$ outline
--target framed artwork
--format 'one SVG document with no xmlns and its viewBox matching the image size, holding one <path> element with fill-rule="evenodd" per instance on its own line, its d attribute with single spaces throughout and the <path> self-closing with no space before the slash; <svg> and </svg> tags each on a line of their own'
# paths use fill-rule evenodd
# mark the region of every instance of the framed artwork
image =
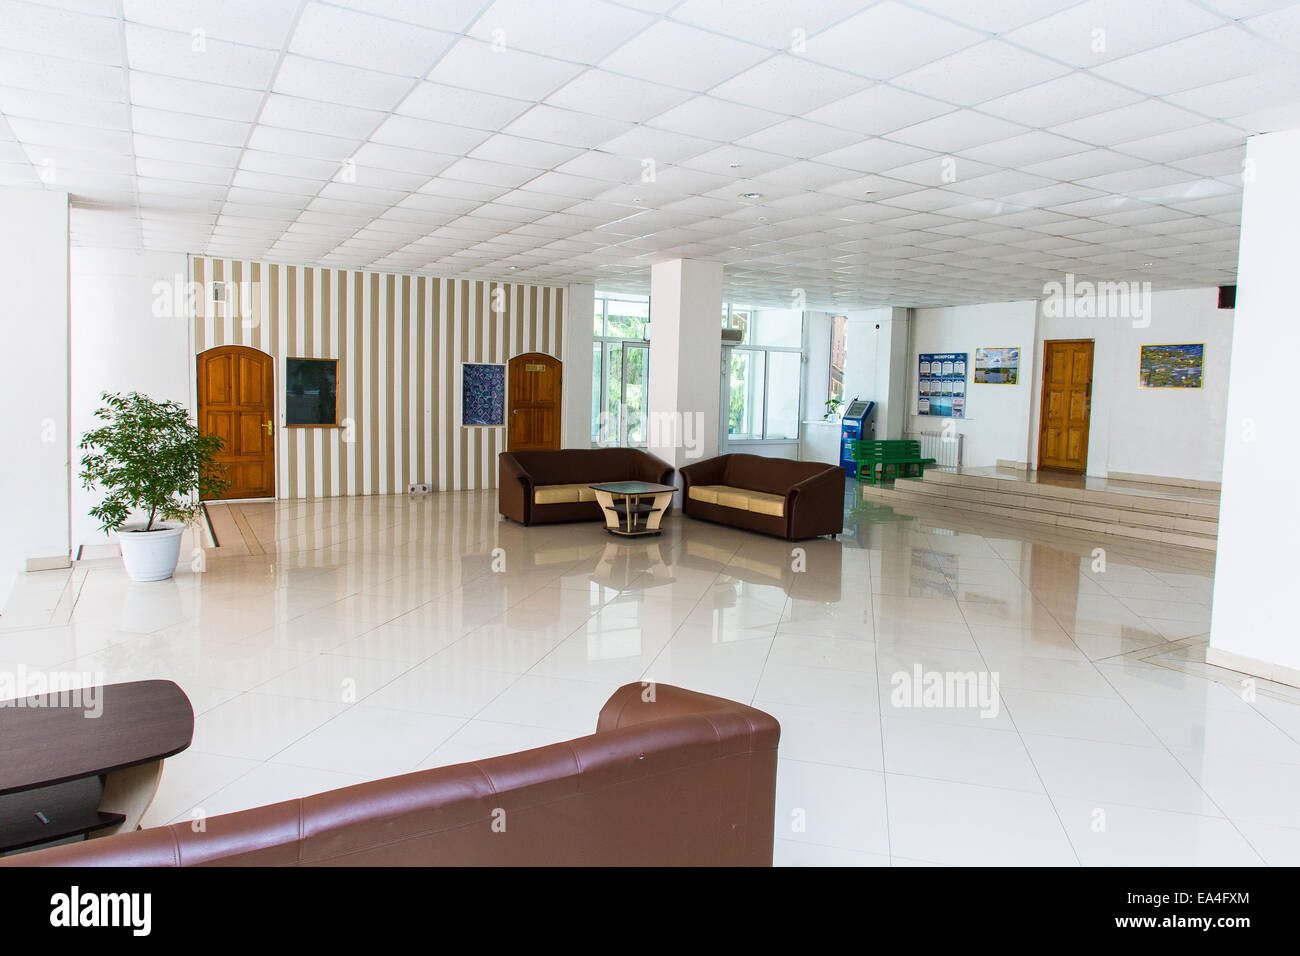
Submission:
<svg viewBox="0 0 1300 956">
<path fill-rule="evenodd" d="M 462 368 L 462 426 L 503 426 L 505 422 L 505 384 L 506 366 L 501 364 L 463 363 Z"/>
<path fill-rule="evenodd" d="M 285 381 L 286 385 L 285 420 L 287 427 L 337 427 L 338 359 L 299 358 L 289 357 L 286 361 Z"/>
<path fill-rule="evenodd" d="M 949 418 L 964 418 L 966 379 L 967 353 L 921 353 L 919 359 L 917 414 Z"/>
<path fill-rule="evenodd" d="M 1204 343 L 1145 345 L 1140 347 L 1140 386 L 1146 388 L 1199 388 L 1203 386 Z"/>
<path fill-rule="evenodd" d="M 831 317 L 830 367 L 828 400 L 844 400 L 844 383 L 847 349 L 847 317 L 842 315 Z"/>
<path fill-rule="evenodd" d="M 975 361 L 974 384 L 1018 384 L 1019 347 L 994 347 L 992 348 L 977 348 Z"/>
</svg>

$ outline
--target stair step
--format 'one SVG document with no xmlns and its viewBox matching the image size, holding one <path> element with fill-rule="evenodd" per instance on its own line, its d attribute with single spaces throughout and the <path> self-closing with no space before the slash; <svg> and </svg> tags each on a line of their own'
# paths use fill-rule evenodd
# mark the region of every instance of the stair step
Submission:
<svg viewBox="0 0 1300 956">
<path fill-rule="evenodd" d="M 924 476 L 924 482 L 949 488 L 959 487 L 985 493 L 1056 502 L 1069 502 L 1082 506 L 1116 509 L 1218 522 L 1218 509 L 1217 501 L 1198 501 L 1179 494 L 1177 489 L 1171 488 L 1168 496 L 1132 492 L 1096 490 L 931 469 Z"/>
<path fill-rule="evenodd" d="M 1136 500 L 1126 507 L 1073 500 L 1059 497 L 1022 494 L 1019 490 L 1026 485 L 1018 484 L 1013 488 L 988 490 L 972 486 L 914 479 L 898 479 L 893 488 L 929 497 L 944 501 L 960 501 L 993 505 L 1027 511 L 1035 511 L 1099 522 L 1118 523 L 1174 532 L 1217 535 L 1217 519 L 1148 509 L 1146 500 L 1138 496 L 1127 496 Z"/>
<path fill-rule="evenodd" d="M 1153 513 L 1106 509 L 1102 516 L 1070 512 L 1071 502 L 1059 500 L 1055 511 L 1043 506 L 1031 507 L 1023 503 L 990 501 L 943 493 L 932 484 L 929 488 L 923 487 L 928 483 L 917 479 L 900 479 L 892 486 L 864 486 L 864 496 L 887 503 L 894 502 L 943 509 L 994 518 L 1036 523 L 1079 532 L 1109 534 L 1147 542 L 1213 550 L 1217 547 L 1217 522 L 1154 515 L 1158 518 L 1170 518 L 1174 523 L 1168 527 L 1143 523 L 1151 520 Z M 1013 495 L 998 495 L 1004 499 L 1017 497 Z"/>
</svg>

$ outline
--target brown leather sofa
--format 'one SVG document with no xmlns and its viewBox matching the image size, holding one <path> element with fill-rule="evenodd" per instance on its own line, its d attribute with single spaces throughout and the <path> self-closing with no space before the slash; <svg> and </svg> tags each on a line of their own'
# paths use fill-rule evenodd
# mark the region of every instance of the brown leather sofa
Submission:
<svg viewBox="0 0 1300 956">
<path fill-rule="evenodd" d="M 744 454 L 728 454 L 681 468 L 680 473 L 683 480 L 682 510 L 688 516 L 794 540 L 840 533 L 843 529 L 845 473 L 843 468 L 818 462 L 806 462 Z"/>
<path fill-rule="evenodd" d="M 601 709 L 595 734 L 524 752 L 374 781 L 304 798 L 209 818 L 202 833 L 186 822 L 10 856 L 0 866 L 430 866 L 434 865 L 587 866 L 771 866 L 775 816 L 775 786 L 779 725 L 773 717 L 745 705 L 667 685 L 634 683 L 619 688 Z"/>
<path fill-rule="evenodd" d="M 593 483 L 636 480 L 671 485 L 674 469 L 668 463 L 637 448 L 598 448 L 504 452 L 499 455 L 498 497 L 500 514 L 524 525 L 603 519 L 603 513 L 589 485 Z"/>
</svg>

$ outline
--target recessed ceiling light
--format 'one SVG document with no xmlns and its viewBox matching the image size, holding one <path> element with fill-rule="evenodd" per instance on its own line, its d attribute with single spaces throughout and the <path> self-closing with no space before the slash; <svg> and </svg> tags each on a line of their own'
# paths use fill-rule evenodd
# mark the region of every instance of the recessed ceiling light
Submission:
<svg viewBox="0 0 1300 956">
<path fill-rule="evenodd" d="M 733 161 L 728 164 L 728 167 L 732 169 L 740 168 L 742 164 L 739 162 Z"/>
<path fill-rule="evenodd" d="M 740 194 L 740 198 L 751 200 L 757 200 L 762 198 L 762 194 L 757 192 L 748 192 Z"/>
</svg>

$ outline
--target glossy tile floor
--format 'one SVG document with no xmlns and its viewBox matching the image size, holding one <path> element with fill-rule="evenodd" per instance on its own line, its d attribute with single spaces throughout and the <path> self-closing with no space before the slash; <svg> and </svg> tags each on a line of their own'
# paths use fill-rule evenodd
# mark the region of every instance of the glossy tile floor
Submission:
<svg viewBox="0 0 1300 956">
<path fill-rule="evenodd" d="M 73 571 L 25 575 L 0 621 L 0 666 L 93 672 L 109 682 L 164 676 L 183 685 L 199 713 L 192 749 L 169 761 L 148 824 L 240 809 L 406 771 L 523 749 L 590 732 L 605 697 L 622 683 L 650 678 L 754 703 L 783 723 L 775 856 L 779 864 L 1300 864 L 1300 691 L 1276 685 L 1243 686 L 1241 676 L 1201 663 L 1211 595 L 1212 556 L 987 523 L 913 519 L 865 502 L 849 509 L 846 536 L 794 545 L 671 515 L 662 538 L 631 542 L 611 538 L 596 524 L 524 528 L 498 520 L 492 492 L 250 504 L 234 508 L 244 539 L 207 553 L 205 571 L 183 568 L 169 583 L 131 584 L 114 558 L 83 562 Z M 997 691 L 979 708 L 955 695 L 898 697 L 933 672 L 951 680 L 997 676 Z"/>
</svg>

